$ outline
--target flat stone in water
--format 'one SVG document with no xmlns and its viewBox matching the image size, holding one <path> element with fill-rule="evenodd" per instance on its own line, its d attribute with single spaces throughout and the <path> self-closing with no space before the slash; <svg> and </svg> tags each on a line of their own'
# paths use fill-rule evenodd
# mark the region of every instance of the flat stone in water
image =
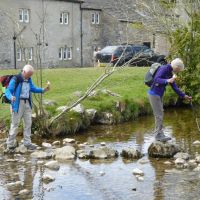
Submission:
<svg viewBox="0 0 200 200">
<path fill-rule="evenodd" d="M 170 143 L 164 143 L 157 141 L 156 141 L 152 143 L 148 149 L 148 153 L 150 157 L 159 158 L 169 158 L 173 157 L 176 153 L 180 151 L 180 147 L 176 144 Z"/>
</svg>

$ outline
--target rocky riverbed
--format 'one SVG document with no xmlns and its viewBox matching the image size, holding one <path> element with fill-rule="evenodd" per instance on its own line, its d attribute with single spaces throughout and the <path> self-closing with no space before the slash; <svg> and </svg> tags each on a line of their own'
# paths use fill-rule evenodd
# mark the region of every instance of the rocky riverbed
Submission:
<svg viewBox="0 0 200 200">
<path fill-rule="evenodd" d="M 141 118 L 134 122 L 115 126 L 100 126 L 92 127 L 88 132 L 67 138 L 39 141 L 33 141 L 39 145 L 36 151 L 29 151 L 20 143 L 14 154 L 10 154 L 4 153 L 4 145 L 5 139 L 0 139 L 0 195 L 1 199 L 48 199 L 91 200 L 105 200 L 114 199 L 118 200 L 141 199 L 198 199 L 198 194 L 200 183 L 200 135 L 197 131 L 189 110 L 181 110 L 177 111 L 168 111 L 165 116 L 166 123 L 165 132 L 169 135 L 173 137 L 172 141 L 164 144 L 158 142 L 154 143 L 151 126 L 153 123 L 153 116 Z M 176 124 L 174 121 L 170 116 L 176 116 Z"/>
</svg>

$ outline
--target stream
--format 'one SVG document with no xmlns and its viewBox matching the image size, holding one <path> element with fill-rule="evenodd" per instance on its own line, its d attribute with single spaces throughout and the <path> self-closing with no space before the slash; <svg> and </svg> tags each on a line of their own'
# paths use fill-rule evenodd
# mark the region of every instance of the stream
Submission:
<svg viewBox="0 0 200 200">
<path fill-rule="evenodd" d="M 199 199 L 200 187 L 200 172 L 195 172 L 188 169 L 176 169 L 174 165 L 167 165 L 163 163 L 170 160 L 173 164 L 173 159 L 155 159 L 148 157 L 147 152 L 149 145 L 155 140 L 152 132 L 154 127 L 154 119 L 152 115 L 150 116 L 140 117 L 135 121 L 117 125 L 109 126 L 92 126 L 86 131 L 70 137 L 81 143 L 93 144 L 94 148 L 99 147 L 101 142 L 105 142 L 107 146 L 116 150 L 120 153 L 124 147 L 134 147 L 140 150 L 145 156 L 139 160 L 129 160 L 123 159 L 120 155 L 117 159 L 95 160 L 88 160 L 76 159 L 68 162 L 60 163 L 60 169 L 57 171 L 50 170 L 42 165 L 37 165 L 37 160 L 30 157 L 30 154 L 18 155 L 20 154 L 9 155 L 5 155 L 0 151 L 0 200 L 19 200 L 23 199 L 46 200 L 53 200 L 57 199 L 68 200 L 140 200 L 188 200 Z M 165 133 L 173 138 L 173 141 L 180 145 L 187 152 L 193 156 L 196 152 L 200 153 L 200 147 L 191 144 L 196 140 L 200 140 L 200 133 L 198 130 L 192 110 L 177 108 L 175 109 L 169 108 L 165 110 L 164 123 L 164 129 Z M 23 181 L 23 189 L 29 190 L 29 194 L 24 197 L 19 196 L 19 190 L 7 188 L 5 184 L 15 181 Z M 143 180 L 139 180 L 134 176 L 132 172 L 136 168 L 141 169 L 144 173 Z M 55 181 L 45 184 L 41 179 L 44 174 L 48 174 L 55 177 Z M 7 162 L 11 158 L 18 158 L 17 162 Z M 42 141 L 32 141 L 39 144 Z M 53 141 L 46 140 L 46 142 L 52 143 Z"/>
</svg>

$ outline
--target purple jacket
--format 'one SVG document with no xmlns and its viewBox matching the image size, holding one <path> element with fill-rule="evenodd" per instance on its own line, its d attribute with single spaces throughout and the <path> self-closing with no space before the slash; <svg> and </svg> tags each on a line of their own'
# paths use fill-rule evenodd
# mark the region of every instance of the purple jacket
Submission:
<svg viewBox="0 0 200 200">
<path fill-rule="evenodd" d="M 168 85 L 167 80 L 168 79 L 172 78 L 173 74 L 173 72 L 172 74 L 173 69 L 171 65 L 172 64 L 166 64 L 168 65 L 164 65 L 159 68 L 155 75 L 153 84 L 152 85 L 150 90 L 154 93 L 160 96 L 161 97 L 163 96 L 165 91 L 165 87 Z M 174 91 L 181 97 L 184 97 L 185 95 L 178 87 L 175 82 L 171 83 L 173 84 L 169 83 Z"/>
</svg>

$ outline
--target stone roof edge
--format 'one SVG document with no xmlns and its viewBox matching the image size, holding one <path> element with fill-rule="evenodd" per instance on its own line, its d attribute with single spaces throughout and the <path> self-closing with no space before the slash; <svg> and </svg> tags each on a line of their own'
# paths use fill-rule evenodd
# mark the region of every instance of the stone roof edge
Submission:
<svg viewBox="0 0 200 200">
<path fill-rule="evenodd" d="M 83 3 L 84 3 L 84 0 L 50 0 L 53 1 L 61 1 L 75 3 L 80 3 L 78 4 Z"/>
</svg>

